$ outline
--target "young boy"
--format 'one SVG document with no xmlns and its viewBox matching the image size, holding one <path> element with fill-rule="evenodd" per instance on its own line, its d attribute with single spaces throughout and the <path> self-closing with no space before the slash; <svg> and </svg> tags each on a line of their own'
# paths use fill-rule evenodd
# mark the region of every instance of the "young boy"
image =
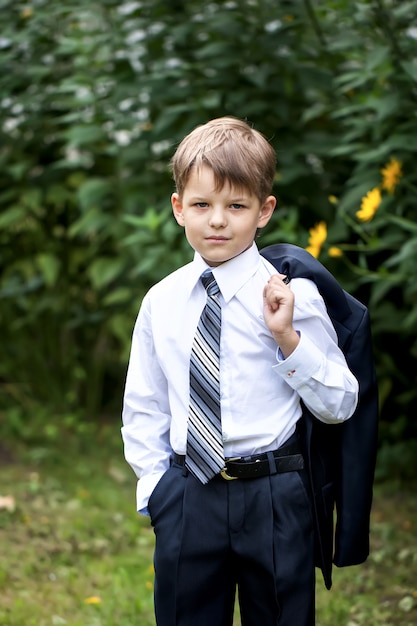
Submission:
<svg viewBox="0 0 417 626">
<path fill-rule="evenodd" d="M 156 284 L 144 298 L 134 330 L 124 400 L 122 432 L 126 458 L 138 477 L 137 508 L 142 514 L 149 514 L 155 531 L 155 611 L 158 626 L 232 626 L 236 587 L 243 626 L 310 626 L 314 624 L 314 534 L 309 480 L 299 446 L 296 426 L 302 415 L 302 402 L 319 421 L 338 424 L 351 417 L 357 404 L 358 385 L 337 345 L 336 335 L 316 286 L 309 279 L 293 279 L 289 285 L 259 253 L 254 241 L 257 231 L 268 224 L 277 202 L 271 192 L 275 171 L 275 154 L 267 139 L 243 121 L 227 116 L 195 128 L 179 145 L 171 162 L 176 188 L 171 199 L 174 216 L 195 252 L 193 261 Z"/>
</svg>

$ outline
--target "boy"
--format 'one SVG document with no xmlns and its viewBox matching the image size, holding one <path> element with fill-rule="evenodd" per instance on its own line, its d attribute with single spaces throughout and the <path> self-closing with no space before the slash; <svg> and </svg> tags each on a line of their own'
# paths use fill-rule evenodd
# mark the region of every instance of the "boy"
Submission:
<svg viewBox="0 0 417 626">
<path fill-rule="evenodd" d="M 224 116 L 196 128 L 180 143 L 171 162 L 176 188 L 171 199 L 174 216 L 195 252 L 194 260 L 155 285 L 144 298 L 134 330 L 124 400 L 122 431 L 126 458 L 138 477 L 137 510 L 150 516 L 155 532 L 155 611 L 158 626 L 232 626 L 236 587 L 243 626 L 312 626 L 314 622 L 314 534 L 309 479 L 298 442 L 297 423 L 302 415 L 302 402 L 320 422 L 339 424 L 351 416 L 357 404 L 358 385 L 337 345 L 336 335 L 316 286 L 307 279 L 293 279 L 289 285 L 259 253 L 254 241 L 257 231 L 269 222 L 277 202 L 271 192 L 275 170 L 275 153 L 267 140 L 243 121 Z"/>
</svg>

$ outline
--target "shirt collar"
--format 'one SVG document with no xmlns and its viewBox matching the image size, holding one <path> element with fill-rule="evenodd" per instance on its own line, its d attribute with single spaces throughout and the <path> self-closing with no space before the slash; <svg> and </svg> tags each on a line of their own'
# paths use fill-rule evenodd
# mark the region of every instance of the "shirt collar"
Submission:
<svg viewBox="0 0 417 626">
<path fill-rule="evenodd" d="M 216 267 L 210 268 L 200 255 L 196 252 L 193 260 L 191 264 L 191 283 L 192 289 L 197 284 L 201 276 L 206 269 L 210 269 L 218 285 L 224 300 L 228 302 L 255 273 L 259 265 L 260 255 L 257 247 L 254 242 L 249 249 L 226 262 Z"/>
</svg>

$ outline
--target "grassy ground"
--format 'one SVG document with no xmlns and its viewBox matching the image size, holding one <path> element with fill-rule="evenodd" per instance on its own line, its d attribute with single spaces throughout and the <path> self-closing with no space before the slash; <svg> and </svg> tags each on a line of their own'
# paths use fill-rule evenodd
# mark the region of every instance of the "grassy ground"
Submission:
<svg viewBox="0 0 417 626">
<path fill-rule="evenodd" d="M 94 445 L 76 445 L 69 440 L 56 447 L 35 445 L 10 453 L 10 447 L 0 455 L 0 625 L 5 626 L 154 626 L 152 595 L 153 591 L 152 553 L 153 549 L 153 533 L 146 519 L 137 516 L 134 510 L 134 475 L 123 460 L 117 431 L 111 441 L 103 434 Z M 333 591 L 324 590 L 319 573 L 317 588 L 317 626 L 417 626 L 417 504 L 414 485 L 377 485 L 372 518 L 372 554 L 365 565 L 335 570 Z"/>
</svg>

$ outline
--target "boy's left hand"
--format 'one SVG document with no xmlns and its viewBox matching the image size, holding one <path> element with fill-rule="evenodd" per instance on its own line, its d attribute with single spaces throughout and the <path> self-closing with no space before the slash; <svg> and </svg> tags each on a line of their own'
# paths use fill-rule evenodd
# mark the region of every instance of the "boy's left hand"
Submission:
<svg viewBox="0 0 417 626">
<path fill-rule="evenodd" d="M 294 295 L 290 287 L 282 281 L 286 275 L 276 274 L 271 276 L 263 291 L 264 307 L 264 318 L 267 325 L 285 357 L 289 356 L 298 344 L 300 338 L 293 327 Z"/>
</svg>

